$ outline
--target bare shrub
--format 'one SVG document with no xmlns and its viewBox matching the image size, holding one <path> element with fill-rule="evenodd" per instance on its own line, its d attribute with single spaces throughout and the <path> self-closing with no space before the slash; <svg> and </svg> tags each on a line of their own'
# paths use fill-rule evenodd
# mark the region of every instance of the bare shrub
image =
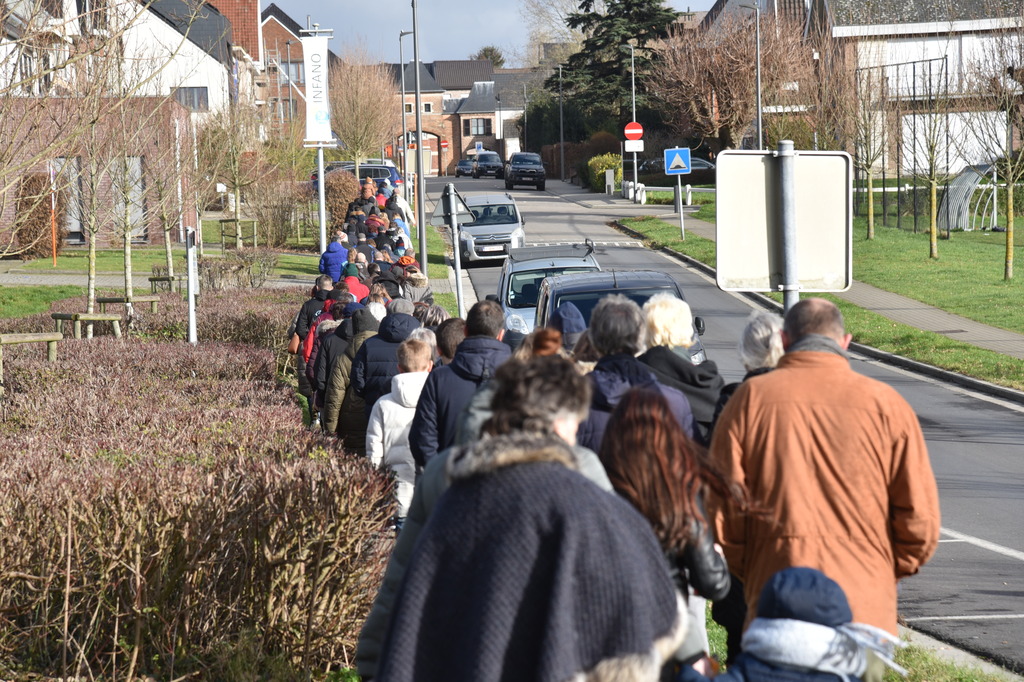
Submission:
<svg viewBox="0 0 1024 682">
<path fill-rule="evenodd" d="M 390 512 L 388 482 L 362 460 L 346 457 L 334 440 L 302 429 L 293 392 L 278 382 L 274 352 L 249 345 L 211 342 L 198 345 L 104 338 L 62 344 L 57 363 L 51 363 L 19 346 L 5 354 L 6 408 L 0 427 L 0 625 L 0 666 L 54 676 L 100 676 L 114 680 L 151 675 L 164 680 L 195 672 L 209 679 L 229 679 L 224 653 L 248 641 L 256 669 L 266 660 L 322 669 L 351 659 L 357 634 L 377 588 L 389 546 L 381 531 Z M 273 306 L 228 297 L 206 315 L 226 314 L 234 302 L 234 320 L 257 319 Z"/>
<path fill-rule="evenodd" d="M 343 225 L 349 204 L 357 198 L 359 193 L 359 182 L 353 174 L 346 171 L 338 170 L 325 174 L 325 206 L 330 215 L 330 225 L 335 229 Z"/>
<path fill-rule="evenodd" d="M 32 173 L 22 177 L 19 189 L 15 222 L 14 244 L 20 258 L 26 260 L 51 255 L 53 248 L 52 236 L 53 224 L 51 218 L 51 189 L 48 175 L 40 173 Z M 59 254 L 68 235 L 65 219 L 67 211 L 67 198 L 63 192 L 56 192 L 54 196 L 56 231 L 56 249 Z"/>
</svg>

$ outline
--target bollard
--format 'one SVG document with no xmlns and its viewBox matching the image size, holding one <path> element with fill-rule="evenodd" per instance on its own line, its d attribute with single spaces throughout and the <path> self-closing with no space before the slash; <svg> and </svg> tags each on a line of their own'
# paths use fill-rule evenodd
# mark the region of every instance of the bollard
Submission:
<svg viewBox="0 0 1024 682">
<path fill-rule="evenodd" d="M 685 206 L 692 206 L 692 186 L 688 184 L 685 187 Z"/>
</svg>

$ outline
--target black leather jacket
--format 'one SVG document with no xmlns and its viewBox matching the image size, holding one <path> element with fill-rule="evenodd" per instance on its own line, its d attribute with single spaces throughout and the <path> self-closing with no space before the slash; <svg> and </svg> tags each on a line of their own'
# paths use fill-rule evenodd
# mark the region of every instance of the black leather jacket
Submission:
<svg viewBox="0 0 1024 682">
<path fill-rule="evenodd" d="M 729 568 L 724 556 L 714 549 L 715 539 L 712 531 L 707 526 L 694 520 L 696 542 L 688 542 L 682 550 L 669 552 L 670 571 L 677 586 L 686 595 L 688 585 L 700 596 L 711 601 L 723 599 L 729 592 L 731 580 Z M 698 500 L 702 513 L 703 509 L 703 500 Z"/>
</svg>

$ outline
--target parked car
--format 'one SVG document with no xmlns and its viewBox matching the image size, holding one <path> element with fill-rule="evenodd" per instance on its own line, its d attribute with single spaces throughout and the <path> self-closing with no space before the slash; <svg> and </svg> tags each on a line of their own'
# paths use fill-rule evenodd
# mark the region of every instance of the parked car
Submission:
<svg viewBox="0 0 1024 682">
<path fill-rule="evenodd" d="M 535 314 L 536 326 L 545 326 L 552 313 L 564 302 L 572 302 L 580 311 L 588 325 L 593 310 L 599 300 L 610 294 L 622 294 L 642 306 L 652 295 L 667 292 L 685 300 L 682 289 L 674 279 L 665 273 L 654 271 L 602 271 L 559 275 L 546 278 L 541 282 Z M 699 338 L 705 331 L 705 324 L 702 318 L 694 316 L 694 325 L 696 342 L 689 350 L 693 362 L 698 365 L 706 360 L 706 352 Z"/>
<path fill-rule="evenodd" d="M 508 191 L 513 188 L 515 184 L 532 184 L 539 190 L 545 190 L 546 172 L 540 155 L 535 153 L 520 152 L 512 155 L 504 169 L 505 187 Z"/>
<path fill-rule="evenodd" d="M 491 175 L 499 179 L 503 177 L 504 167 L 500 156 L 494 152 L 480 152 L 473 161 L 472 172 L 472 177 L 478 178 L 484 175 Z"/>
<path fill-rule="evenodd" d="M 703 184 L 716 184 L 716 167 L 714 163 L 701 158 L 691 157 L 691 173 L 679 176 L 684 184 L 698 185 Z M 652 180 L 651 175 L 660 176 L 653 182 L 649 182 L 645 184 L 675 184 L 677 176 L 668 176 L 664 174 L 664 157 L 659 157 L 642 161 L 638 167 L 639 173 L 648 176 L 647 180 Z M 627 162 L 625 170 L 628 180 L 632 177 L 632 164 Z"/>
<path fill-rule="evenodd" d="M 523 247 L 525 243 L 525 221 L 519 211 L 515 201 L 509 193 L 468 195 L 464 197 L 464 201 L 474 216 L 474 221 L 460 224 L 460 249 L 462 258 L 468 262 L 499 259 L 504 259 L 511 249 Z"/>
<path fill-rule="evenodd" d="M 329 162 L 324 165 L 325 174 L 341 168 L 347 164 L 351 165 L 350 162 Z M 317 191 L 318 168 L 314 167 L 315 168 L 311 171 L 310 180 L 312 182 L 314 191 Z"/>
<path fill-rule="evenodd" d="M 500 302 L 504 311 L 507 329 L 527 334 L 534 329 L 536 307 L 541 281 L 550 276 L 575 273 L 601 271 L 594 254 L 594 243 L 588 239 L 583 243 L 553 246 L 533 246 L 511 249 L 500 274 L 497 294 L 490 294 L 488 298 Z"/>
<path fill-rule="evenodd" d="M 473 160 L 466 158 L 458 161 L 455 170 L 455 177 L 470 176 L 473 174 Z"/>
<path fill-rule="evenodd" d="M 361 163 L 359 166 L 358 176 L 361 181 L 368 177 L 376 181 L 384 179 L 388 179 L 393 187 L 401 187 L 404 183 L 403 178 L 396 167 L 392 165 Z M 355 164 L 352 162 L 346 162 L 340 167 L 355 173 Z"/>
</svg>

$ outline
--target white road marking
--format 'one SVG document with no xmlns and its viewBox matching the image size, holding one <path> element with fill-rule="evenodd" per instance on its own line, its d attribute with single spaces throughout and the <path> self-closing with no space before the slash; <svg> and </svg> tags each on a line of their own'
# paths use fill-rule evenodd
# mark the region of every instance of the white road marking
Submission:
<svg viewBox="0 0 1024 682">
<path fill-rule="evenodd" d="M 927 617 L 905 618 L 905 622 L 946 621 L 964 620 L 975 621 L 1000 620 L 1005 619 L 1017 620 L 1024 619 L 1024 614 L 1012 614 L 996 615 L 992 615 L 934 616 Z"/>
<path fill-rule="evenodd" d="M 1020 561 L 1024 561 L 1024 552 L 1002 546 L 995 543 L 942 527 L 940 532 L 955 540 L 959 540 L 976 546 Z"/>
</svg>

